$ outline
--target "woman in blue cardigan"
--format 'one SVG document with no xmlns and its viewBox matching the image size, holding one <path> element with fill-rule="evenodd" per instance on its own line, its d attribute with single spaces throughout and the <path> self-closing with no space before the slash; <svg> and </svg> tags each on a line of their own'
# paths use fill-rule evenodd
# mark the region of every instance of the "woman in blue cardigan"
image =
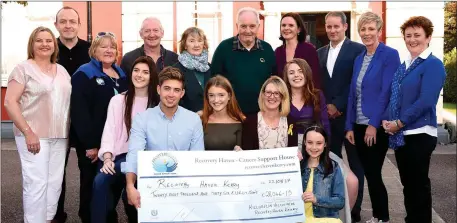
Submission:
<svg viewBox="0 0 457 223">
<path fill-rule="evenodd" d="M 407 215 L 405 219 L 405 223 L 416 222 L 432 223 L 432 208 L 431 185 L 428 175 L 431 155 L 437 144 L 437 123 L 436 106 L 440 92 L 444 84 L 446 75 L 442 61 L 433 55 L 429 47 L 433 31 L 433 24 L 428 18 L 421 16 L 416 16 L 408 19 L 400 28 L 409 54 L 404 63 L 397 69 L 393 80 L 389 106 L 386 115 L 387 120 L 383 120 L 383 127 L 389 134 L 389 147 L 395 150 L 395 154 L 402 184 Z"/>
<path fill-rule="evenodd" d="M 352 79 L 347 109 L 346 130 L 346 137 L 350 143 L 355 145 L 359 159 L 362 165 L 364 174 L 367 180 L 369 193 L 372 205 L 373 216 L 367 223 L 389 222 L 389 216 L 387 191 L 382 179 L 381 171 L 388 148 L 388 136 L 382 128 L 381 123 L 382 117 L 388 105 L 390 94 L 390 89 L 394 73 L 400 64 L 400 59 L 397 50 L 389 47 L 380 42 L 381 30 L 383 23 L 382 19 L 377 14 L 370 12 L 363 13 L 358 22 L 358 32 L 366 49 L 355 59 Z M 359 189 L 359 194 L 363 194 L 363 183 Z M 353 216 L 355 221 L 361 218 L 357 216 Z M 363 174 L 358 182 L 363 182 Z M 359 205 L 361 204 L 361 199 L 358 199 Z"/>
</svg>

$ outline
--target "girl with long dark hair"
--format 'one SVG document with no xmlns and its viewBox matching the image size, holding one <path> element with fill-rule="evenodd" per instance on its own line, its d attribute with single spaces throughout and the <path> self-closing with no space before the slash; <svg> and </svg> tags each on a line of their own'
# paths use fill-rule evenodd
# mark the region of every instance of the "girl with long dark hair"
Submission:
<svg viewBox="0 0 457 223">
<path fill-rule="evenodd" d="M 302 197 L 305 203 L 305 211 L 306 223 L 341 223 L 339 216 L 339 210 L 343 208 L 345 204 L 345 199 L 344 180 L 341 167 L 336 162 L 331 159 L 329 154 L 328 139 L 326 131 L 321 127 L 316 124 L 306 129 L 303 144 L 303 160 L 301 161 L 303 193 Z"/>
<path fill-rule="evenodd" d="M 121 171 L 121 163 L 126 161 L 126 155 L 128 151 L 128 144 L 132 120 L 136 114 L 144 111 L 148 108 L 158 105 L 159 100 L 156 88 L 158 84 L 158 77 L 155 65 L 151 57 L 141 56 L 134 62 L 131 74 L 129 74 L 128 89 L 125 93 L 119 94 L 112 98 L 109 105 L 107 118 L 104 129 L 100 149 L 98 155 L 101 162 L 99 163 L 100 171 L 95 178 L 94 183 L 92 202 L 91 206 L 92 212 L 91 221 L 100 223 L 109 222 L 113 222 L 115 215 L 115 209 L 122 191 L 125 187 L 125 176 Z M 127 202 L 123 202 L 130 222 L 137 222 L 137 217 L 134 208 L 129 208 Z"/>
</svg>

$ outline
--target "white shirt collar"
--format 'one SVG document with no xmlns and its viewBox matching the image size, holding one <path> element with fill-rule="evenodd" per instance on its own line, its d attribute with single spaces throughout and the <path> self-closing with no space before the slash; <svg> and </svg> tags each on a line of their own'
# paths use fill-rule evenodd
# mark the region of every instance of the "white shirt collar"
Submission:
<svg viewBox="0 0 457 223">
<path fill-rule="evenodd" d="M 419 57 L 425 60 L 426 59 L 432 54 L 432 52 L 430 48 L 431 47 L 427 47 L 418 57 Z M 411 54 L 408 54 L 408 55 L 404 62 L 409 65 L 410 64 L 413 62 Z"/>
<path fill-rule="evenodd" d="M 329 46 L 330 44 L 330 49 L 332 50 L 341 49 L 342 46 L 346 38 L 345 36 L 344 39 L 339 43 L 338 44 L 336 47 L 332 47 L 332 45 L 330 42 Z"/>
</svg>

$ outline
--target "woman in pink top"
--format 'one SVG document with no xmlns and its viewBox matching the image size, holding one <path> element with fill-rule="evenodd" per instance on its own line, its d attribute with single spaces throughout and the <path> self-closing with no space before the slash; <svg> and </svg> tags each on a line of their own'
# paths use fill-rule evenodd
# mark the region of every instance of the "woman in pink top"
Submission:
<svg viewBox="0 0 457 223">
<path fill-rule="evenodd" d="M 69 129 L 69 113 L 71 89 L 70 77 L 65 68 L 56 63 L 58 52 L 58 47 L 56 39 L 51 30 L 45 27 L 37 27 L 30 36 L 27 49 L 28 53 L 27 60 L 17 65 L 9 76 L 7 90 L 5 97 L 5 108 L 14 125 L 15 139 L 21 162 L 23 182 L 24 223 L 32 222 L 42 223 L 51 221 L 56 213 L 57 204 L 61 191 Z"/>
<path fill-rule="evenodd" d="M 109 104 L 107 118 L 105 124 L 101 142 L 101 147 L 98 153 L 100 161 L 100 171 L 94 179 L 91 208 L 91 222 L 103 223 L 108 222 L 117 222 L 116 218 L 115 209 L 125 185 L 125 176 L 121 171 L 121 163 L 126 162 L 126 155 L 128 151 L 128 143 L 132 120 L 135 115 L 157 105 L 159 100 L 156 88 L 158 84 L 158 77 L 155 65 L 151 57 L 145 56 L 141 56 L 134 62 L 131 74 L 127 74 L 131 81 L 128 81 L 128 91 L 124 93 L 112 97 Z M 123 200 L 129 222 L 137 222 L 137 216 L 136 209 L 128 204 L 127 200 Z"/>
</svg>

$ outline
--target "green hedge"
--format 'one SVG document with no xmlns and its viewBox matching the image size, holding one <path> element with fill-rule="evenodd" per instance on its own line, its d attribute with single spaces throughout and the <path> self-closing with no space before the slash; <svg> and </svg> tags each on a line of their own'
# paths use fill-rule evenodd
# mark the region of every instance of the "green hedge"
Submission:
<svg viewBox="0 0 457 223">
<path fill-rule="evenodd" d="M 446 102 L 453 103 L 457 103 L 457 79 L 456 52 L 456 48 L 452 48 L 454 49 L 450 51 L 444 55 L 444 63 L 446 71 L 447 77 L 446 75 L 446 80 L 444 86 L 443 93 L 444 93 L 443 97 L 443 101 Z"/>
</svg>

